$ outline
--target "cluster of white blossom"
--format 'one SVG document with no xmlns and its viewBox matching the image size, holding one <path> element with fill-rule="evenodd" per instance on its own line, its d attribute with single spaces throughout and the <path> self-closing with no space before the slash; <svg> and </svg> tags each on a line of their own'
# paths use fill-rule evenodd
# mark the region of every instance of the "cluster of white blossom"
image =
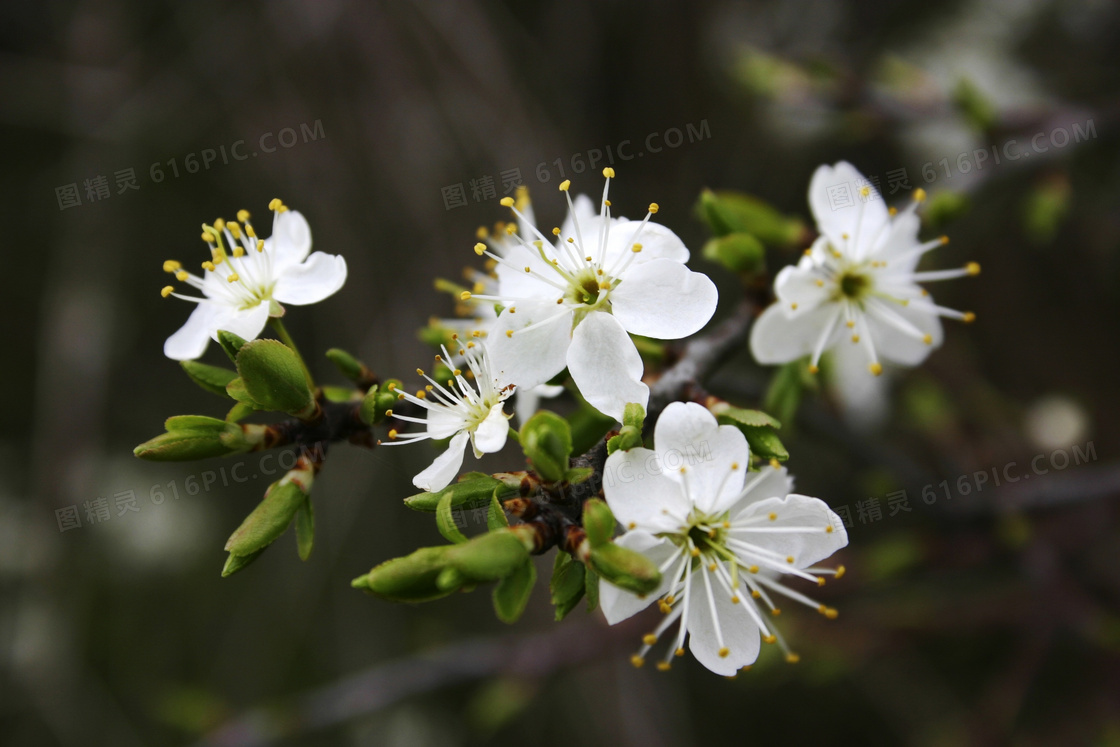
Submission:
<svg viewBox="0 0 1120 747">
<path fill-rule="evenodd" d="M 499 232 L 481 232 L 474 252 L 490 259 L 490 272 L 478 272 L 473 289 L 459 296 L 471 312 L 436 362 L 452 372 L 443 382 L 419 370 L 428 383 L 416 393 L 398 395 L 425 415 L 394 414 L 395 419 L 424 426 L 422 431 L 389 434 L 390 444 L 449 439 L 447 450 L 413 480 L 418 488 L 436 492 L 458 475 L 469 442 L 476 457 L 503 449 L 509 430 L 506 402 L 520 391 L 519 418 L 529 417 L 539 398 L 560 392 L 552 381 L 564 371 L 589 405 L 620 421 L 627 403 L 648 404 L 643 362 L 630 335 L 672 340 L 696 334 L 714 314 L 719 294 L 711 279 L 686 267 L 690 251 L 671 230 L 651 220 L 659 208 L 654 202 L 640 221 L 613 216 L 609 192 L 614 170 L 607 167 L 600 205 L 583 195 L 571 199 L 568 180 L 559 185 L 568 203 L 567 219 L 547 235 L 537 227 L 526 195 L 501 200 L 515 218 Z M 659 566 L 663 581 L 656 593 L 643 598 L 603 582 L 602 609 L 612 625 L 656 602 L 664 615 L 633 659 L 637 665 L 674 623 L 677 631 L 658 666 L 663 668 L 688 645 L 697 659 L 714 672 L 730 675 L 755 661 L 762 641 L 778 644 L 796 661 L 772 622 L 778 596 L 811 606 L 830 618 L 837 612 L 782 584 L 787 576 L 819 584 L 844 570 L 815 567 L 848 542 L 841 520 L 821 500 L 793 493 L 792 477 L 775 462 L 754 470 L 746 437 L 696 403 L 673 403 L 657 418 L 653 450 L 637 448 L 610 454 L 606 471 L 638 478 L 605 484 L 605 499 L 626 530 L 617 543 L 647 556 Z M 978 273 L 976 264 L 950 271 L 916 272 L 919 257 L 945 240 L 920 242 L 916 203 L 896 214 L 867 185 L 851 209 L 830 210 L 827 189 L 839 182 L 867 183 L 851 165 L 818 168 L 808 196 L 820 235 L 797 265 L 784 268 L 775 279 L 776 302 L 754 323 L 749 346 L 760 364 L 785 363 L 808 356 L 813 373 L 826 351 L 837 351 L 838 369 L 856 391 L 849 351 L 862 352 L 861 376 L 881 374 L 883 361 L 916 366 L 942 341 L 941 315 L 971 321 L 972 315 L 936 306 L 918 283 Z M 163 292 L 198 304 L 185 325 L 165 342 L 166 355 L 179 360 L 198 358 L 221 329 L 252 339 L 289 304 L 310 304 L 336 293 L 347 277 L 343 258 L 311 251 L 311 232 L 304 217 L 273 200 L 273 236 L 259 240 L 245 210 L 233 221 L 202 226 L 210 254 L 199 277 L 169 259 L 163 269 L 201 292 L 201 297 L 182 296 L 168 285 Z M 673 451 L 694 453 L 700 445 L 709 457 L 671 471 L 647 472 L 642 465 Z"/>
</svg>

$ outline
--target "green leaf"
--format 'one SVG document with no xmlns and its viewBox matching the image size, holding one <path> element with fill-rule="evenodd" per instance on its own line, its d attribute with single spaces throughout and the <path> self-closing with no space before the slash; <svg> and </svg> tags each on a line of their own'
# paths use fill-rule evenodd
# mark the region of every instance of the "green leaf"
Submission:
<svg viewBox="0 0 1120 747">
<path fill-rule="evenodd" d="M 507 528 L 509 523 L 504 510 L 495 492 L 491 497 L 491 501 L 487 513 L 487 522 L 488 530 L 493 531 L 493 530 Z"/>
<path fill-rule="evenodd" d="M 636 594 L 647 594 L 655 590 L 661 583 L 661 575 L 656 565 L 644 555 L 612 542 L 608 542 L 591 549 L 589 561 L 592 569 L 611 584 Z"/>
<path fill-rule="evenodd" d="M 439 491 L 420 493 L 404 499 L 405 505 L 414 510 L 430 512 L 435 511 L 445 496 L 450 496 L 450 505 L 454 508 L 475 508 L 488 505 L 491 498 L 496 495 L 499 500 L 508 495 L 512 495 L 517 490 L 507 486 L 501 481 L 489 475 L 475 472 L 462 475 L 458 482 L 451 484 Z"/>
<path fill-rule="evenodd" d="M 310 498 L 307 498 L 296 513 L 295 522 L 297 549 L 301 560 L 306 561 L 312 553 L 314 540 L 314 511 Z"/>
<path fill-rule="evenodd" d="M 225 330 L 219 330 L 217 334 L 219 344 L 232 362 L 236 363 L 236 358 L 239 351 L 248 341 L 233 333 Z"/>
<path fill-rule="evenodd" d="M 585 595 L 587 600 L 587 610 L 589 613 L 598 608 L 599 602 L 599 577 L 592 568 L 585 567 L 584 586 Z"/>
<path fill-rule="evenodd" d="M 341 403 L 349 402 L 352 396 L 356 394 L 355 390 L 344 387 L 332 386 L 321 386 L 322 394 L 325 399 L 332 402 Z"/>
<path fill-rule="evenodd" d="M 298 355 L 286 345 L 276 340 L 262 339 L 243 344 L 237 355 L 237 369 L 246 390 L 251 398 L 268 409 L 279 411 L 306 418 L 316 410 L 316 403 L 307 382 L 306 374 Z"/>
<path fill-rule="evenodd" d="M 236 402 L 228 412 L 225 418 L 227 422 L 236 423 L 256 411 L 253 407 L 242 402 Z"/>
<path fill-rule="evenodd" d="M 226 388 L 227 394 L 240 404 L 253 410 L 258 410 L 267 409 L 253 399 L 249 394 L 242 379 L 239 377 L 230 381 Z"/>
<path fill-rule="evenodd" d="M 239 555 L 231 553 L 228 557 L 221 574 L 223 578 L 232 575 L 247 566 L 259 557 L 263 549 L 246 555 Z"/>
<path fill-rule="evenodd" d="M 229 396 L 226 390 L 226 385 L 238 376 L 235 371 L 225 368 L 202 363 L 197 361 L 189 360 L 187 361 L 180 361 L 180 365 L 190 378 L 203 389 L 217 395 L 225 397 Z"/>
<path fill-rule="evenodd" d="M 806 364 L 804 360 L 798 360 L 786 364 L 777 369 L 774 373 L 764 400 L 763 407 L 765 411 L 775 414 L 780 422 L 789 424 L 793 423 L 801 398 L 804 385 L 804 375 Z"/>
<path fill-rule="evenodd" d="M 533 468 L 543 481 L 553 483 L 562 481 L 569 467 L 569 459 L 572 452 L 571 430 L 567 421 L 554 413 L 542 410 L 533 415 L 522 427 L 519 434 L 521 446 L 527 458 L 531 461 Z"/>
<path fill-rule="evenodd" d="M 247 555 L 263 550 L 285 531 L 308 496 L 297 483 L 278 481 L 269 488 L 260 504 L 246 518 L 230 537 L 225 546 L 226 550 L 236 555 Z"/>
<path fill-rule="evenodd" d="M 786 461 L 789 457 L 788 452 L 773 429 L 766 427 L 752 427 L 739 425 L 739 427 L 747 439 L 752 455 L 768 459 L 776 459 L 780 461 Z"/>
<path fill-rule="evenodd" d="M 550 593 L 551 601 L 555 608 L 556 621 L 560 621 L 576 606 L 585 594 L 585 569 L 583 564 L 573 560 L 570 554 L 562 551 L 557 551 L 550 583 Z"/>
<path fill-rule="evenodd" d="M 164 427 L 168 432 L 179 431 L 223 432 L 229 425 L 223 420 L 207 416 L 193 415 L 171 416 L 165 420 Z"/>
<path fill-rule="evenodd" d="M 438 504 L 436 510 L 436 521 L 438 530 L 443 537 L 452 543 L 461 544 L 468 541 L 467 537 L 460 531 L 454 521 L 451 504 L 452 492 L 445 492 Z"/>
<path fill-rule="evenodd" d="M 190 461 L 226 455 L 234 452 L 222 442 L 220 433 L 212 430 L 179 430 L 158 435 L 134 448 L 134 456 L 150 461 Z"/>
<path fill-rule="evenodd" d="M 495 612 L 501 621 L 511 624 L 516 622 L 522 615 L 526 607 L 536 580 L 536 568 L 531 558 L 526 560 L 509 575 L 500 580 L 493 592 L 493 601 Z"/>
<path fill-rule="evenodd" d="M 763 411 L 735 407 L 725 402 L 716 402 L 708 406 L 709 411 L 715 415 L 721 424 L 733 424 L 739 426 L 780 428 L 782 423 Z"/>
</svg>

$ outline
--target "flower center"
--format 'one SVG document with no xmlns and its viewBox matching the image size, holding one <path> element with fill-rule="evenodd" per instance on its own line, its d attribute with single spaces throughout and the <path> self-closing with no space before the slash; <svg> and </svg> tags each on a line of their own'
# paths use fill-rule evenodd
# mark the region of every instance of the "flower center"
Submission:
<svg viewBox="0 0 1120 747">
<path fill-rule="evenodd" d="M 838 279 L 838 285 L 841 296 L 849 299 L 858 301 L 867 293 L 871 286 L 870 278 L 866 274 L 853 270 L 847 270 L 842 273 Z"/>
</svg>

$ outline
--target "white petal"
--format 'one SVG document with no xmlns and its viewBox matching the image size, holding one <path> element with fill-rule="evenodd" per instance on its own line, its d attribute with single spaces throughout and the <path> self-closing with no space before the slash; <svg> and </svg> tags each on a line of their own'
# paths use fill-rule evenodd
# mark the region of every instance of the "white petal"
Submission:
<svg viewBox="0 0 1120 747">
<path fill-rule="evenodd" d="M 437 440 L 449 438 L 458 432 L 466 430 L 467 423 L 462 413 L 457 409 L 437 405 L 428 411 L 426 418 L 426 431 L 430 438 Z"/>
<path fill-rule="evenodd" d="M 231 307 L 217 307 L 217 312 L 211 320 L 211 337 L 216 341 L 218 331 L 223 330 L 234 333 L 246 340 L 251 340 L 257 337 L 264 328 L 267 323 L 269 315 L 269 304 L 265 301 L 247 309 L 235 309 Z"/>
<path fill-rule="evenodd" d="M 500 263 L 496 269 L 498 280 L 498 297 L 513 299 L 510 304 L 525 304 L 524 299 L 549 300 L 553 302 L 562 295 L 561 291 L 540 278 L 546 278 L 554 282 L 562 282 L 561 278 L 552 266 L 541 257 L 539 253 L 518 244 L 509 248 L 505 254 L 510 263 Z M 550 245 L 545 245 L 545 250 L 551 258 L 555 256 L 555 248 Z M 526 273 L 523 267 L 529 267 L 532 272 Z M 530 236 L 529 241 L 536 240 Z"/>
<path fill-rule="evenodd" d="M 808 268 L 791 265 L 784 267 L 776 277 L 774 287 L 779 304 L 787 318 L 796 318 L 810 313 L 828 301 L 835 287 L 835 283 L 823 283 L 823 274 L 813 269 L 810 262 Z M 818 285 L 819 280 L 824 284 Z"/>
<path fill-rule="evenodd" d="M 275 215 L 273 222 L 273 233 L 266 241 L 265 251 L 269 254 L 274 268 L 279 269 L 302 262 L 311 251 L 312 241 L 309 224 L 299 211 L 288 210 Z"/>
<path fill-rule="evenodd" d="M 288 267 L 281 271 L 272 295 L 278 302 L 296 305 L 312 304 L 322 300 L 338 291 L 343 285 L 347 276 L 347 267 L 344 257 L 337 255 L 331 255 L 321 252 L 315 252 L 302 263 Z"/>
<path fill-rule="evenodd" d="M 889 213 L 882 198 L 871 184 L 851 164 L 842 161 L 831 167 L 824 165 L 818 168 L 812 178 L 809 189 L 809 204 L 819 229 L 837 249 L 855 259 L 866 257 L 872 246 L 880 240 L 889 220 Z M 863 199 L 859 192 L 863 185 L 870 190 L 869 196 Z"/>
<path fill-rule="evenodd" d="M 877 351 L 883 359 L 903 365 L 914 366 L 924 361 L 933 350 L 941 345 L 943 338 L 943 331 L 940 319 L 936 314 L 917 308 L 890 303 L 887 313 L 894 313 L 922 333 L 930 336 L 930 343 L 906 333 L 874 313 L 868 313 L 866 317 Z"/>
<path fill-rule="evenodd" d="M 164 346 L 164 354 L 169 358 L 175 360 L 192 360 L 201 356 L 205 351 L 213 333 L 213 319 L 217 317 L 218 308 L 213 302 L 203 302 L 197 304 L 182 327 L 166 339 Z"/>
<path fill-rule="evenodd" d="M 887 263 L 885 272 L 903 274 L 913 272 L 924 254 L 909 251 L 920 243 L 918 238 L 921 222 L 919 217 L 915 212 L 907 211 L 892 217 L 890 229 L 883 232 L 883 237 L 872 253 L 876 258 Z"/>
<path fill-rule="evenodd" d="M 720 426 L 715 417 L 704 407 L 698 404 L 677 402 L 669 405 L 658 419 L 655 428 L 655 445 L 658 456 L 669 478 L 683 485 L 691 503 L 705 513 L 723 513 L 740 495 L 749 463 L 749 447 L 742 432 L 732 426 Z"/>
<path fill-rule="evenodd" d="M 772 498 L 750 504 L 741 512 L 732 518 L 732 533 L 737 538 L 795 560 L 789 567 L 800 569 L 808 567 L 827 558 L 847 544 L 847 537 L 842 520 L 821 500 L 797 494 L 792 494 L 783 498 Z M 749 525 L 760 529 L 794 527 L 812 527 L 802 532 L 771 532 L 761 531 L 735 532 L 736 527 Z M 831 526 L 832 532 L 824 531 Z M 775 519 L 769 520 L 771 514 Z"/>
<path fill-rule="evenodd" d="M 553 303 L 519 303 L 505 309 L 491 328 L 487 338 L 487 347 L 494 376 L 503 384 L 513 384 L 523 391 L 548 381 L 562 371 L 567 364 L 566 357 L 571 338 L 572 314 Z M 518 331 L 549 318 L 550 320 L 527 331 Z M 507 333 L 510 329 L 516 333 L 510 337 Z"/>
<path fill-rule="evenodd" d="M 744 666 L 751 664 L 757 659 L 760 647 L 760 631 L 744 606 L 750 603 L 749 598 L 742 590 L 737 591 L 742 601 L 737 604 L 732 603 L 730 595 L 712 574 L 702 565 L 693 572 L 689 592 L 688 626 L 690 651 L 698 661 L 714 673 L 731 676 Z M 719 655 L 721 646 L 712 612 L 712 607 L 704 580 L 700 574 L 707 574 L 723 644 L 729 650 L 725 658 Z"/>
<path fill-rule="evenodd" d="M 469 436 L 467 432 L 461 432 L 452 438 L 446 451 L 437 457 L 430 466 L 417 475 L 413 481 L 414 485 L 419 488 L 430 492 L 440 490 L 448 485 L 457 475 L 462 464 Z"/>
<path fill-rule="evenodd" d="M 629 267 L 623 275 L 621 282 L 609 295 L 613 313 L 625 329 L 632 333 L 660 339 L 679 339 L 699 331 L 710 319 L 716 308 L 718 297 L 716 286 L 706 275 L 689 270 L 684 264 L 668 259 L 656 259 L 651 261 Z"/>
<path fill-rule="evenodd" d="M 508 420 L 503 411 L 503 403 L 499 402 L 492 407 L 487 417 L 475 429 L 472 440 L 473 446 L 477 452 L 492 453 L 499 451 L 504 447 L 509 431 L 509 425 Z"/>
<path fill-rule="evenodd" d="M 659 259 L 671 260 L 681 265 L 689 260 L 690 254 L 683 241 L 671 229 L 656 223 L 648 222 L 643 226 L 641 221 L 632 221 L 621 219 L 612 223 L 608 242 L 605 269 L 611 269 L 616 262 L 630 254 L 635 243 L 641 244 L 642 250 L 629 259 L 635 266 Z"/>
<path fill-rule="evenodd" d="M 668 592 L 673 579 L 667 577 L 663 575 L 661 586 L 655 591 L 642 597 L 619 588 L 601 579 L 599 585 L 600 607 L 609 624 L 613 625 L 632 616 L 645 608 Z M 630 531 L 616 539 L 616 544 L 641 553 L 659 566 L 678 551 L 672 543 L 642 531 Z"/>
<path fill-rule="evenodd" d="M 859 345 L 841 344 L 834 347 L 827 369 L 829 389 L 840 406 L 846 420 L 855 428 L 865 430 L 876 428 L 884 422 L 889 412 L 889 389 L 893 373 L 889 365 L 885 367 L 881 376 L 870 374 L 866 352 Z"/>
<path fill-rule="evenodd" d="M 572 335 L 572 342 L 567 354 L 569 372 L 586 401 L 601 412 L 620 421 L 627 403 L 635 402 L 645 407 L 649 397 L 649 389 L 641 380 L 644 368 L 640 355 L 621 324 L 609 313 L 596 311 L 589 314 L 577 326 Z"/>
<path fill-rule="evenodd" d="M 758 472 L 753 472 L 745 481 L 742 494 L 730 510 L 732 516 L 736 516 L 749 505 L 770 498 L 782 498 L 791 493 L 793 489 L 793 481 L 786 468 L 781 466 L 776 468 L 765 464 Z"/>
<path fill-rule="evenodd" d="M 603 484 L 606 500 L 617 520 L 628 529 L 641 529 L 654 533 L 675 530 L 685 521 L 691 507 L 679 483 L 664 474 L 664 466 L 658 453 L 641 447 L 626 451 L 617 451 L 608 457 L 604 469 Z"/>
<path fill-rule="evenodd" d="M 792 319 L 788 317 L 778 302 L 766 309 L 753 324 L 750 337 L 750 347 L 753 355 L 760 364 L 777 364 L 786 363 L 811 354 L 816 343 L 835 312 L 833 304 L 824 304 L 805 315 Z M 837 329 L 845 329 L 840 325 L 836 325 Z M 833 337 L 839 333 L 834 330 Z"/>
</svg>

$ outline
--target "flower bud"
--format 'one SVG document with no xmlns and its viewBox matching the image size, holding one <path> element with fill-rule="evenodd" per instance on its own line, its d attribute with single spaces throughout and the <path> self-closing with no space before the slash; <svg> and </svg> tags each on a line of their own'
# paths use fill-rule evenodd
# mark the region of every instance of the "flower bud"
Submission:
<svg viewBox="0 0 1120 747">
<path fill-rule="evenodd" d="M 608 454 L 612 454 L 616 451 L 621 450 L 626 451 L 643 445 L 642 431 L 645 415 L 644 409 L 639 403 L 628 403 L 625 407 L 622 426 L 617 434 L 609 439 L 607 445 Z"/>
<path fill-rule="evenodd" d="M 326 351 L 326 357 L 334 364 L 341 374 L 349 380 L 356 383 L 362 380 L 370 374 L 369 369 L 360 361 L 344 350 L 337 348 L 332 348 Z"/>
<path fill-rule="evenodd" d="M 601 577 L 615 586 L 642 595 L 653 592 L 661 584 L 661 575 L 654 563 L 645 556 L 615 543 L 610 542 L 592 548 L 588 564 Z"/>
<path fill-rule="evenodd" d="M 721 237 L 733 233 L 744 233 L 753 236 L 764 244 L 783 246 L 795 244 L 804 234 L 805 228 L 799 220 L 786 217 L 770 205 L 752 196 L 733 192 L 713 192 L 706 189 L 701 195 L 697 208 L 698 214 L 716 236 Z"/>
<path fill-rule="evenodd" d="M 407 556 L 392 559 L 373 568 L 366 574 L 353 580 L 352 587 L 363 589 L 376 596 L 393 602 L 419 602 L 433 600 L 447 595 L 459 587 L 451 585 L 452 578 L 443 575 L 445 568 L 444 557 L 449 547 L 431 547 L 419 549 Z M 443 576 L 443 586 L 439 584 Z"/>
<path fill-rule="evenodd" d="M 583 519 L 583 526 L 590 544 L 592 548 L 609 543 L 615 533 L 616 521 L 608 505 L 600 499 L 590 499 L 584 502 Z"/>
<path fill-rule="evenodd" d="M 448 564 L 460 572 L 466 580 L 477 583 L 497 580 L 509 575 L 529 558 L 529 552 L 522 540 L 512 530 L 504 529 L 479 535 L 464 543 L 447 547 L 446 557 Z"/>
<path fill-rule="evenodd" d="M 545 483 L 553 483 L 562 481 L 567 473 L 572 446 L 570 427 L 566 420 L 555 414 L 547 411 L 540 411 L 531 417 L 520 429 L 520 444 L 526 456 L 532 464 L 534 470 Z"/>
<path fill-rule="evenodd" d="M 765 269 L 765 257 L 763 245 L 753 235 L 737 232 L 710 239 L 703 248 L 703 256 L 710 261 L 720 264 L 730 271 L 743 274 L 759 273 Z"/>
<path fill-rule="evenodd" d="M 368 425 L 380 424 L 385 418 L 387 412 L 396 406 L 399 392 L 403 386 L 402 382 L 397 379 L 390 379 L 380 384 L 370 387 L 361 404 L 359 414 L 361 421 Z"/>
<path fill-rule="evenodd" d="M 253 400 L 268 409 L 284 412 L 306 419 L 315 413 L 318 406 L 308 385 L 306 375 L 298 355 L 287 346 L 276 340 L 262 339 L 244 344 L 237 354 L 237 369 L 246 391 Z"/>
<path fill-rule="evenodd" d="M 165 422 L 166 432 L 137 446 L 134 450 L 135 456 L 151 461 L 188 461 L 249 451 L 264 438 L 264 426 L 244 426 L 211 417 L 187 415 L 168 418 Z"/>
</svg>

